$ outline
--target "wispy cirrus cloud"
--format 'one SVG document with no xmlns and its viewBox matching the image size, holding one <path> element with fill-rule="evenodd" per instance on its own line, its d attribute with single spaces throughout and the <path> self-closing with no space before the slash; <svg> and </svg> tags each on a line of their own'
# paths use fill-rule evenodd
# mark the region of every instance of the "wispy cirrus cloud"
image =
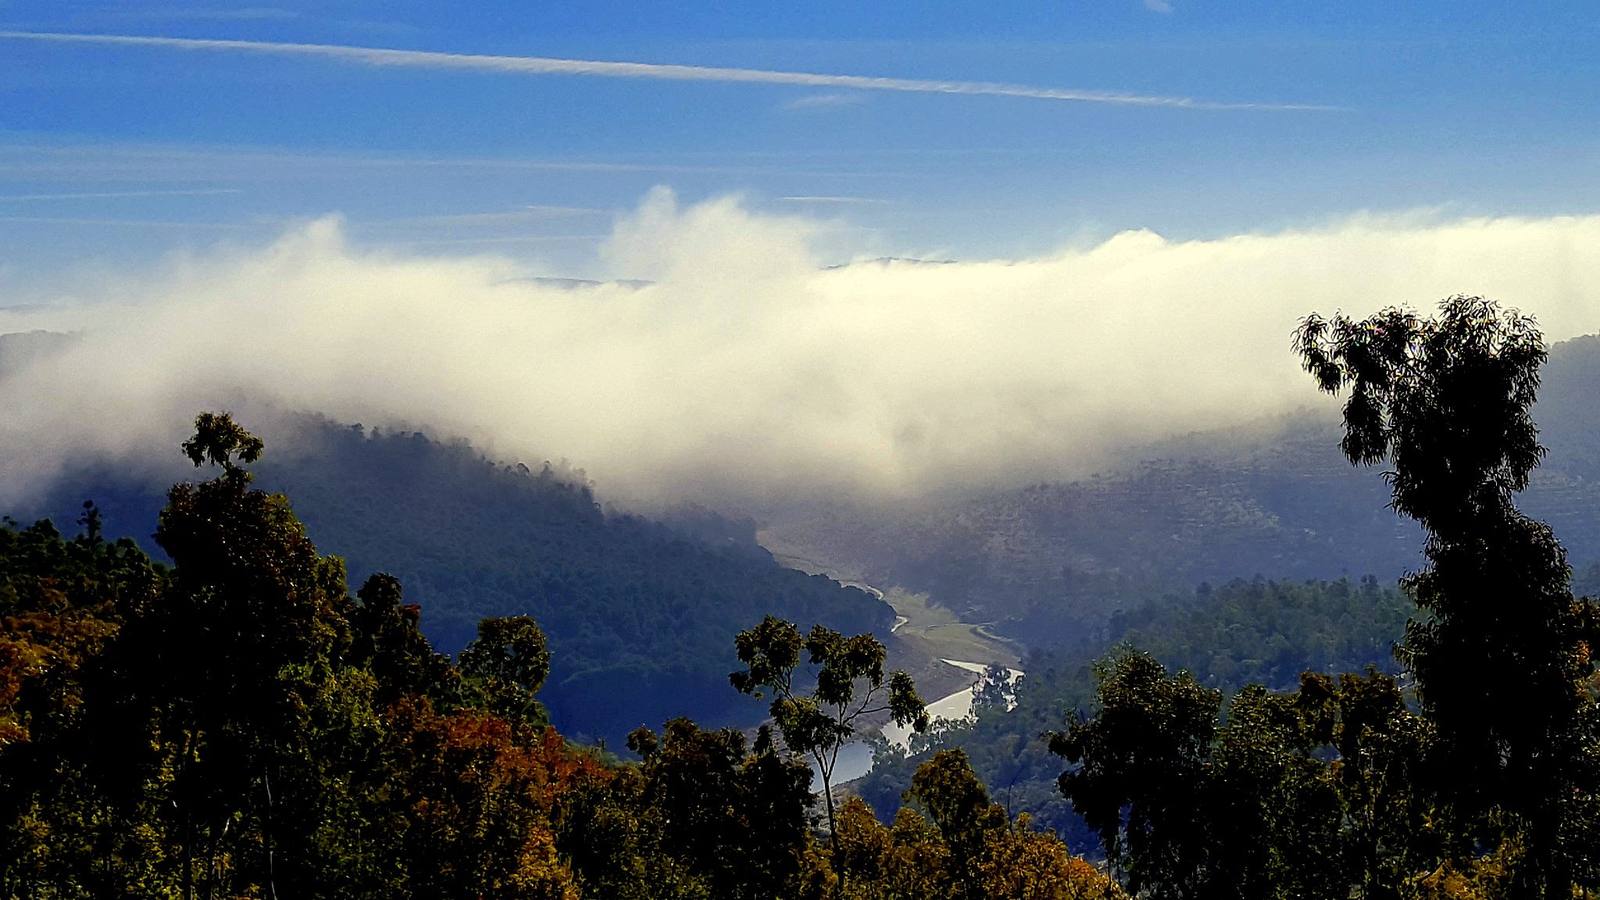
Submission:
<svg viewBox="0 0 1600 900">
<path fill-rule="evenodd" d="M 292 20 L 302 16 L 299 11 L 276 7 L 257 6 L 253 7 L 214 7 L 148 6 L 141 8 L 115 10 L 114 16 L 124 19 L 209 21 L 251 21 Z"/>
<path fill-rule="evenodd" d="M 784 104 L 784 108 L 792 110 L 826 109 L 862 105 L 865 101 L 865 97 L 857 92 L 829 92 L 825 93 L 810 94 L 796 98 Z"/>
<path fill-rule="evenodd" d="M 69 200 L 132 199 L 167 197 L 216 196 L 242 193 L 242 189 L 224 188 L 214 189 L 165 189 L 48 193 L 0 195 L 0 203 Z"/>
<path fill-rule="evenodd" d="M 529 204 L 516 209 L 491 211 L 446 213 L 392 218 L 369 224 L 390 225 L 461 225 L 563 219 L 614 215 L 617 211 L 602 208 L 537 204 Z"/>
<path fill-rule="evenodd" d="M 244 230 L 251 226 L 238 223 L 172 221 L 168 220 L 74 217 L 20 216 L 0 215 L 0 222 L 26 224 L 128 228 L 199 229 L 208 231 L 223 230 Z"/>
<path fill-rule="evenodd" d="M 134 46 L 169 49 L 321 58 L 371 66 L 465 70 L 526 75 L 556 75 L 677 81 L 767 84 L 889 92 L 1000 97 L 1150 107 L 1210 110 L 1327 111 L 1340 108 L 1306 103 L 1212 101 L 1182 96 L 1035 86 L 983 81 L 923 79 L 705 66 L 422 51 L 341 45 L 79 33 L 0 31 L 0 39 L 60 43 Z"/>
<path fill-rule="evenodd" d="M 884 204 L 886 201 L 875 198 L 852 196 L 806 195 L 793 195 L 776 198 L 781 202 L 804 204 L 870 205 Z"/>
<path fill-rule="evenodd" d="M 800 167 L 787 163 L 780 165 L 739 165 L 680 162 L 677 157 L 618 159 L 483 157 L 434 157 L 306 152 L 283 148 L 214 147 L 177 145 L 0 143 L 0 177 L 23 179 L 149 181 L 192 183 L 200 179 L 230 182 L 292 172 L 343 172 L 415 169 L 450 171 L 586 173 L 639 173 L 715 175 L 769 175 L 777 173 L 835 178 L 893 179 L 907 176 L 894 168 L 857 169 Z"/>
</svg>

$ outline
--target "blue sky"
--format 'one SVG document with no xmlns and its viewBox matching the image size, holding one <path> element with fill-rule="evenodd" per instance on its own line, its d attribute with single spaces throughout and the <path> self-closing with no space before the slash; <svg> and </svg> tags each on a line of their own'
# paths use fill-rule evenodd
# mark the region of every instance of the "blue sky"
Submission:
<svg viewBox="0 0 1600 900">
<path fill-rule="evenodd" d="M 946 4 L 437 3 L 0 0 L 0 331 L 78 331 L 83 339 L 0 386 L 0 501 L 87 451 L 165 459 L 195 412 L 249 398 L 353 421 L 434 428 L 513 459 L 574 459 L 616 498 L 752 500 L 803 489 L 912 495 L 938 485 L 1014 484 L 1087 474 L 1149 439 L 1252 422 L 1323 400 L 1297 367 L 1287 337 L 1305 313 L 1425 304 L 1456 292 L 1483 293 L 1536 314 L 1553 341 L 1600 329 L 1600 58 L 1594 5 L 1120 0 Z M 884 255 L 958 261 L 947 265 L 870 261 Z M 597 279 L 595 287 L 529 276 Z"/>
<path fill-rule="evenodd" d="M 669 186 L 687 201 L 737 192 L 753 209 L 826 218 L 825 251 L 837 255 L 1017 256 L 1143 227 L 1177 239 L 1283 229 L 1365 212 L 1428 210 L 1447 215 L 1588 213 L 1600 208 L 1598 16 L 1592 4 L 1191 2 L 831 3 L 790 4 L 287 2 L 214 3 L 0 0 L 0 30 L 291 43 L 1007 84 L 1235 104 L 1308 105 L 1327 109 L 1195 108 L 777 84 L 596 77 L 370 65 L 324 55 L 0 38 L 0 267 L 27 278 L 93 260 L 127 260 L 221 240 L 265 240 L 297 220 L 338 212 L 355 241 L 434 252 L 489 251 L 526 259 L 544 275 L 587 275 L 598 240 L 655 185 Z"/>
</svg>

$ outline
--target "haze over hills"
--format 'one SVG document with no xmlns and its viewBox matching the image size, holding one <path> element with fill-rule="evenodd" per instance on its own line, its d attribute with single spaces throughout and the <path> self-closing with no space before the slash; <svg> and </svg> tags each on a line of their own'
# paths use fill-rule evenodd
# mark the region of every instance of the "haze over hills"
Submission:
<svg viewBox="0 0 1600 900">
<path fill-rule="evenodd" d="M 1200 433 L 1126 451 L 1133 463 L 1094 478 L 1034 485 L 903 505 L 822 504 L 768 525 L 768 544 L 796 557 L 827 559 L 874 582 L 921 591 L 1034 647 L 1097 638 L 1111 613 L 1164 594 L 1237 578 L 1320 579 L 1375 575 L 1387 583 L 1419 565 L 1422 536 L 1416 526 L 1387 510 L 1388 492 L 1381 469 L 1352 468 L 1340 453 L 1336 409 L 1261 420 L 1244 428 Z M 1586 336 L 1553 346 L 1535 415 L 1549 453 L 1520 502 L 1529 514 L 1550 522 L 1578 570 L 1600 560 L 1600 413 L 1592 398 L 1600 387 L 1600 337 Z"/>
<path fill-rule="evenodd" d="M 257 897 L 356 900 L 1021 900 L 1569 900 L 1600 895 L 1600 124 L 1600 27 L 1587 4 L 1020 1 L 1006 4 L 526 2 L 0 0 L 0 110 L 0 194 L 0 900 Z"/>
<path fill-rule="evenodd" d="M 164 452 L 197 410 L 237 405 L 242 397 L 358 422 L 464 437 L 496 459 L 578 459 L 612 500 L 640 508 L 691 500 L 751 511 L 820 496 L 858 496 L 869 504 L 1083 478 L 1121 463 L 1127 450 L 1181 433 L 1239 428 L 1311 404 L 1313 391 L 1287 348 L 1293 324 L 1309 310 L 1428 303 L 1457 289 L 1476 289 L 1535 311 L 1551 340 L 1593 331 L 1600 217 L 1478 218 L 1355 215 L 1292 229 L 1179 240 L 1138 228 L 1025 253 L 936 264 L 872 261 L 881 254 L 858 248 L 836 269 L 826 220 L 772 212 L 733 195 L 690 201 L 661 188 L 614 217 L 589 281 L 549 281 L 552 272 L 505 256 L 369 244 L 336 215 L 286 227 L 271 241 L 221 244 L 136 265 L 84 268 L 45 282 L 3 285 L 0 333 L 44 329 L 81 333 L 82 341 L 16 375 L 0 399 L 12 414 L 0 424 L 0 501 L 52 476 L 53 463 L 72 453 L 97 452 L 147 458 Z"/>
<path fill-rule="evenodd" d="M 422 628 L 438 648 L 455 653 L 472 638 L 479 618 L 502 615 L 533 614 L 549 637 L 553 672 L 541 696 L 564 733 L 621 747 L 629 730 L 682 714 L 713 724 L 751 724 L 763 716 L 761 705 L 728 687 L 733 635 L 770 612 L 805 623 L 823 622 L 851 632 L 888 632 L 894 613 L 880 600 L 858 589 L 780 566 L 754 542 L 753 526 L 700 510 L 679 510 L 670 525 L 632 515 L 604 512 L 581 473 L 494 464 L 464 443 L 442 443 L 415 432 L 364 431 L 315 417 L 279 417 L 257 472 L 258 485 L 287 493 L 317 544 L 344 558 L 355 582 L 376 571 L 398 576 L 409 600 L 422 606 Z M 69 532 L 84 497 L 100 505 L 107 534 L 131 535 L 155 553 L 150 536 L 166 497 L 160 474 L 142 479 L 113 464 L 79 467 L 28 508 L 7 510 L 15 518 L 51 517 Z M 171 475 L 172 467 L 152 461 L 149 470 Z"/>
<path fill-rule="evenodd" d="M 322 418 L 263 412 L 270 452 L 259 468 L 262 485 L 290 492 L 315 541 L 346 558 L 355 575 L 384 570 L 401 576 L 430 636 L 444 649 L 460 648 L 482 615 L 535 614 L 550 635 L 556 665 L 545 698 L 568 731 L 619 740 L 633 726 L 682 711 L 711 722 L 751 720 L 758 712 L 725 686 L 731 634 L 768 611 L 805 623 L 824 620 L 840 630 L 885 632 L 894 618 L 888 606 L 860 591 L 783 568 L 755 541 L 756 522 L 689 507 L 667 516 L 672 525 L 603 509 L 582 473 L 495 464 L 464 442 L 443 443 L 412 431 L 366 431 Z M 1334 417 L 1298 414 L 1228 433 L 1204 433 L 1129 452 L 1147 461 L 1092 479 L 1041 484 L 910 506 L 850 503 L 822 497 L 764 511 L 768 546 L 863 576 L 872 584 L 911 588 L 1036 650 L 1102 645 L 1110 615 L 1195 586 L 1257 575 L 1287 580 L 1375 575 L 1387 582 L 1417 564 L 1420 535 L 1388 511 L 1381 472 L 1348 467 L 1338 453 Z M 1587 399 L 1600 382 L 1600 337 L 1564 342 L 1553 349 L 1538 415 L 1551 451 L 1524 504 L 1553 523 L 1579 568 L 1600 558 L 1600 457 L 1594 452 L 1600 417 Z M 8 510 L 14 517 L 49 515 L 68 527 L 84 497 L 101 504 L 109 532 L 148 536 L 168 482 L 185 474 L 175 452 L 168 458 L 77 465 L 43 497 Z M 14 370 L 74 338 L 39 333 L 0 336 L 0 371 Z"/>
</svg>

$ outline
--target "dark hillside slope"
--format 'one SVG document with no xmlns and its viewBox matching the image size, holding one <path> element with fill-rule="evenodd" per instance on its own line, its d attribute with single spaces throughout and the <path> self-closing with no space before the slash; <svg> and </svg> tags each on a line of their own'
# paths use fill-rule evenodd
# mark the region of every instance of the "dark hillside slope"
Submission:
<svg viewBox="0 0 1600 900">
<path fill-rule="evenodd" d="M 565 734 L 605 739 L 617 748 L 628 731 L 642 723 L 657 726 L 670 715 L 689 715 L 706 724 L 755 721 L 764 713 L 760 705 L 729 688 L 734 634 L 769 612 L 806 624 L 824 622 L 845 631 L 887 630 L 894 619 L 889 606 L 861 591 L 780 566 L 752 540 L 738 539 L 749 528 L 696 512 L 690 527 L 674 528 L 644 518 L 603 513 L 590 488 L 551 471 L 494 465 L 466 444 L 437 442 L 415 433 L 373 433 L 315 419 L 295 437 L 268 441 L 268 454 L 256 468 L 259 485 L 287 493 L 320 549 L 345 557 L 355 583 L 376 570 L 399 576 L 411 601 L 422 604 L 424 629 L 439 648 L 456 651 L 470 638 L 481 616 L 527 613 L 537 618 L 550 640 L 554 669 L 541 696 Z M 129 533 L 147 542 L 164 499 L 160 485 L 130 483 L 105 470 L 84 470 L 60 483 L 42 507 L 16 513 L 52 516 L 68 530 L 82 498 L 94 498 L 104 509 L 108 534 Z M 719 537 L 713 545 L 698 535 L 713 529 Z"/>
<path fill-rule="evenodd" d="M 1421 563 L 1421 531 L 1387 509 L 1389 494 L 1381 469 L 1351 467 L 1338 450 L 1340 434 L 1336 408 L 1257 423 L 1252 428 L 1192 435 L 1128 452 L 1138 462 L 1106 476 L 996 491 L 931 508 L 884 515 L 875 510 L 806 514 L 772 529 L 786 548 L 865 574 L 869 579 L 925 592 L 974 621 L 995 620 L 1000 630 L 1036 648 L 1099 639 L 1111 614 L 1168 591 L 1191 591 L 1197 584 L 1258 575 L 1281 579 L 1332 579 L 1372 574 L 1387 584 Z M 1535 414 L 1550 452 L 1519 502 L 1527 513 L 1550 522 L 1579 570 L 1600 559 L 1600 337 L 1586 337 L 1553 346 Z"/>
<path fill-rule="evenodd" d="M 1238 579 L 1178 595 L 1154 598 L 1113 617 L 1100 642 L 1071 651 L 1031 653 L 1012 708 L 979 704 L 975 717 L 942 733 L 936 746 L 963 748 L 979 775 L 1017 811 L 1028 811 L 1038 823 L 1061 833 L 1078 853 L 1096 853 L 1100 845 L 1059 792 L 1056 781 L 1063 768 L 1062 760 L 1048 751 L 1048 733 L 1092 710 L 1095 700 L 1094 662 L 1121 644 L 1150 653 L 1170 669 L 1187 669 L 1203 684 L 1230 693 L 1252 682 L 1278 689 L 1294 689 L 1302 671 L 1357 672 L 1370 665 L 1389 672 L 1397 671 L 1392 650 L 1415 607 L 1397 588 L 1366 579 L 1300 582 Z M 932 754 L 929 750 L 907 757 L 888 754 L 856 788 L 882 813 L 896 807 L 916 768 Z"/>
</svg>

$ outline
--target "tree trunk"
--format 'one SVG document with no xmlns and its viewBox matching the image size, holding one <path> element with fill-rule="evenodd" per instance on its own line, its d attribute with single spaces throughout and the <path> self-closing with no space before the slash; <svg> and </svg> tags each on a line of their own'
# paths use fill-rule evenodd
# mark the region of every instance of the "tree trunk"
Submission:
<svg viewBox="0 0 1600 900">
<path fill-rule="evenodd" d="M 839 850 L 837 834 L 837 824 L 834 803 L 831 792 L 831 780 L 828 772 L 824 770 L 823 775 L 825 803 L 829 821 L 830 857 L 836 876 L 835 896 L 842 896 L 846 877 Z"/>
</svg>

